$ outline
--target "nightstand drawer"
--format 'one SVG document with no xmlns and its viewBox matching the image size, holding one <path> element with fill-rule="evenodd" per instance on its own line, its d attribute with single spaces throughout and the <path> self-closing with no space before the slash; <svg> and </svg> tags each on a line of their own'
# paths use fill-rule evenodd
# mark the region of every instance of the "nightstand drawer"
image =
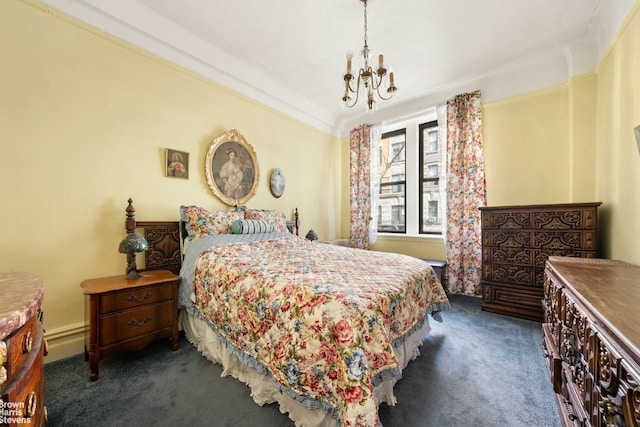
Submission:
<svg viewBox="0 0 640 427">
<path fill-rule="evenodd" d="M 99 326 L 100 333 L 99 342 L 100 347 L 104 347 L 122 342 L 136 337 L 155 332 L 164 328 L 171 329 L 173 320 L 175 313 L 172 312 L 174 308 L 174 301 L 170 299 L 164 302 L 114 314 L 100 317 Z"/>
<path fill-rule="evenodd" d="M 171 299 L 173 296 L 173 285 L 169 283 L 153 286 L 148 286 L 129 290 L 110 293 L 100 296 L 100 315 L 117 311 L 124 310 Z"/>
</svg>

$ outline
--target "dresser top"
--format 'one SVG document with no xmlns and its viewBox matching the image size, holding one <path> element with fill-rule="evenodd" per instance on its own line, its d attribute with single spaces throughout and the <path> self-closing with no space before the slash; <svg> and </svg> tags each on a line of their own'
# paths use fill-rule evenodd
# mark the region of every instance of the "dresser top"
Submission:
<svg viewBox="0 0 640 427">
<path fill-rule="evenodd" d="M 41 279 L 33 274 L 22 272 L 0 272 L 0 339 L 4 338 L 23 325 L 38 312 L 43 299 L 43 284 Z"/>
<path fill-rule="evenodd" d="M 640 307 L 640 267 L 627 263 L 619 261 L 599 259 L 586 259 L 562 257 L 550 257 L 548 266 L 561 278 L 563 283 L 574 295 L 578 303 L 582 305 L 590 312 L 594 319 L 606 327 L 634 357 L 640 357 L 640 316 L 638 316 L 638 307 Z"/>
<path fill-rule="evenodd" d="M 478 208 L 482 211 L 501 210 L 523 210 L 527 211 L 540 210 L 568 209 L 582 208 L 589 207 L 596 207 L 600 206 L 603 202 L 586 202 L 582 203 L 573 203 L 551 204 L 523 205 L 499 206 L 485 206 Z"/>
</svg>

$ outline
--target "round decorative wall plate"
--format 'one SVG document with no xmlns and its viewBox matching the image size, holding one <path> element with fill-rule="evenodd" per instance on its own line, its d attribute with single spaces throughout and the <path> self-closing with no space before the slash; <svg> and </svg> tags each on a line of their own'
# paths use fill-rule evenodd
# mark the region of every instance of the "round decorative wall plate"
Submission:
<svg viewBox="0 0 640 427">
<path fill-rule="evenodd" d="M 275 168 L 271 175 L 270 181 L 270 185 L 271 191 L 274 197 L 279 198 L 283 194 L 285 187 L 285 178 L 283 173 L 280 168 Z"/>
</svg>

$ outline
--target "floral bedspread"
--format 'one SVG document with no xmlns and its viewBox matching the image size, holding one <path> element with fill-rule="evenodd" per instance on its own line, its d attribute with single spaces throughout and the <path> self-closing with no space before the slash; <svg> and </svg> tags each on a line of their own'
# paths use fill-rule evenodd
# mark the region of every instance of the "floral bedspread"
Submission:
<svg viewBox="0 0 640 427">
<path fill-rule="evenodd" d="M 327 408 L 331 408 L 344 426 L 377 426 L 378 412 L 373 397 L 373 378 L 383 371 L 398 367 L 391 343 L 408 332 L 430 312 L 448 308 L 449 304 L 444 291 L 430 267 L 423 261 L 403 255 L 362 250 L 315 243 L 296 237 L 248 243 L 220 245 L 207 250 L 198 258 L 193 282 L 197 308 L 236 349 L 262 363 L 283 387 L 296 394 L 299 400 L 318 400 Z"/>
</svg>

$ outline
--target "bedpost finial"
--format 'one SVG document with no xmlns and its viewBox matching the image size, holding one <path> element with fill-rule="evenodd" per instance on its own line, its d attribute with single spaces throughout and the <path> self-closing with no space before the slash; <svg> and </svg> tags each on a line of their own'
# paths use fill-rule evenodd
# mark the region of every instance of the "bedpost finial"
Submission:
<svg viewBox="0 0 640 427">
<path fill-rule="evenodd" d="M 125 211 L 126 211 L 126 215 L 125 228 L 127 233 L 129 234 L 134 232 L 135 228 L 136 221 L 135 220 L 135 209 L 133 206 L 132 202 L 133 202 L 132 198 L 128 198 L 128 205 Z"/>
</svg>

